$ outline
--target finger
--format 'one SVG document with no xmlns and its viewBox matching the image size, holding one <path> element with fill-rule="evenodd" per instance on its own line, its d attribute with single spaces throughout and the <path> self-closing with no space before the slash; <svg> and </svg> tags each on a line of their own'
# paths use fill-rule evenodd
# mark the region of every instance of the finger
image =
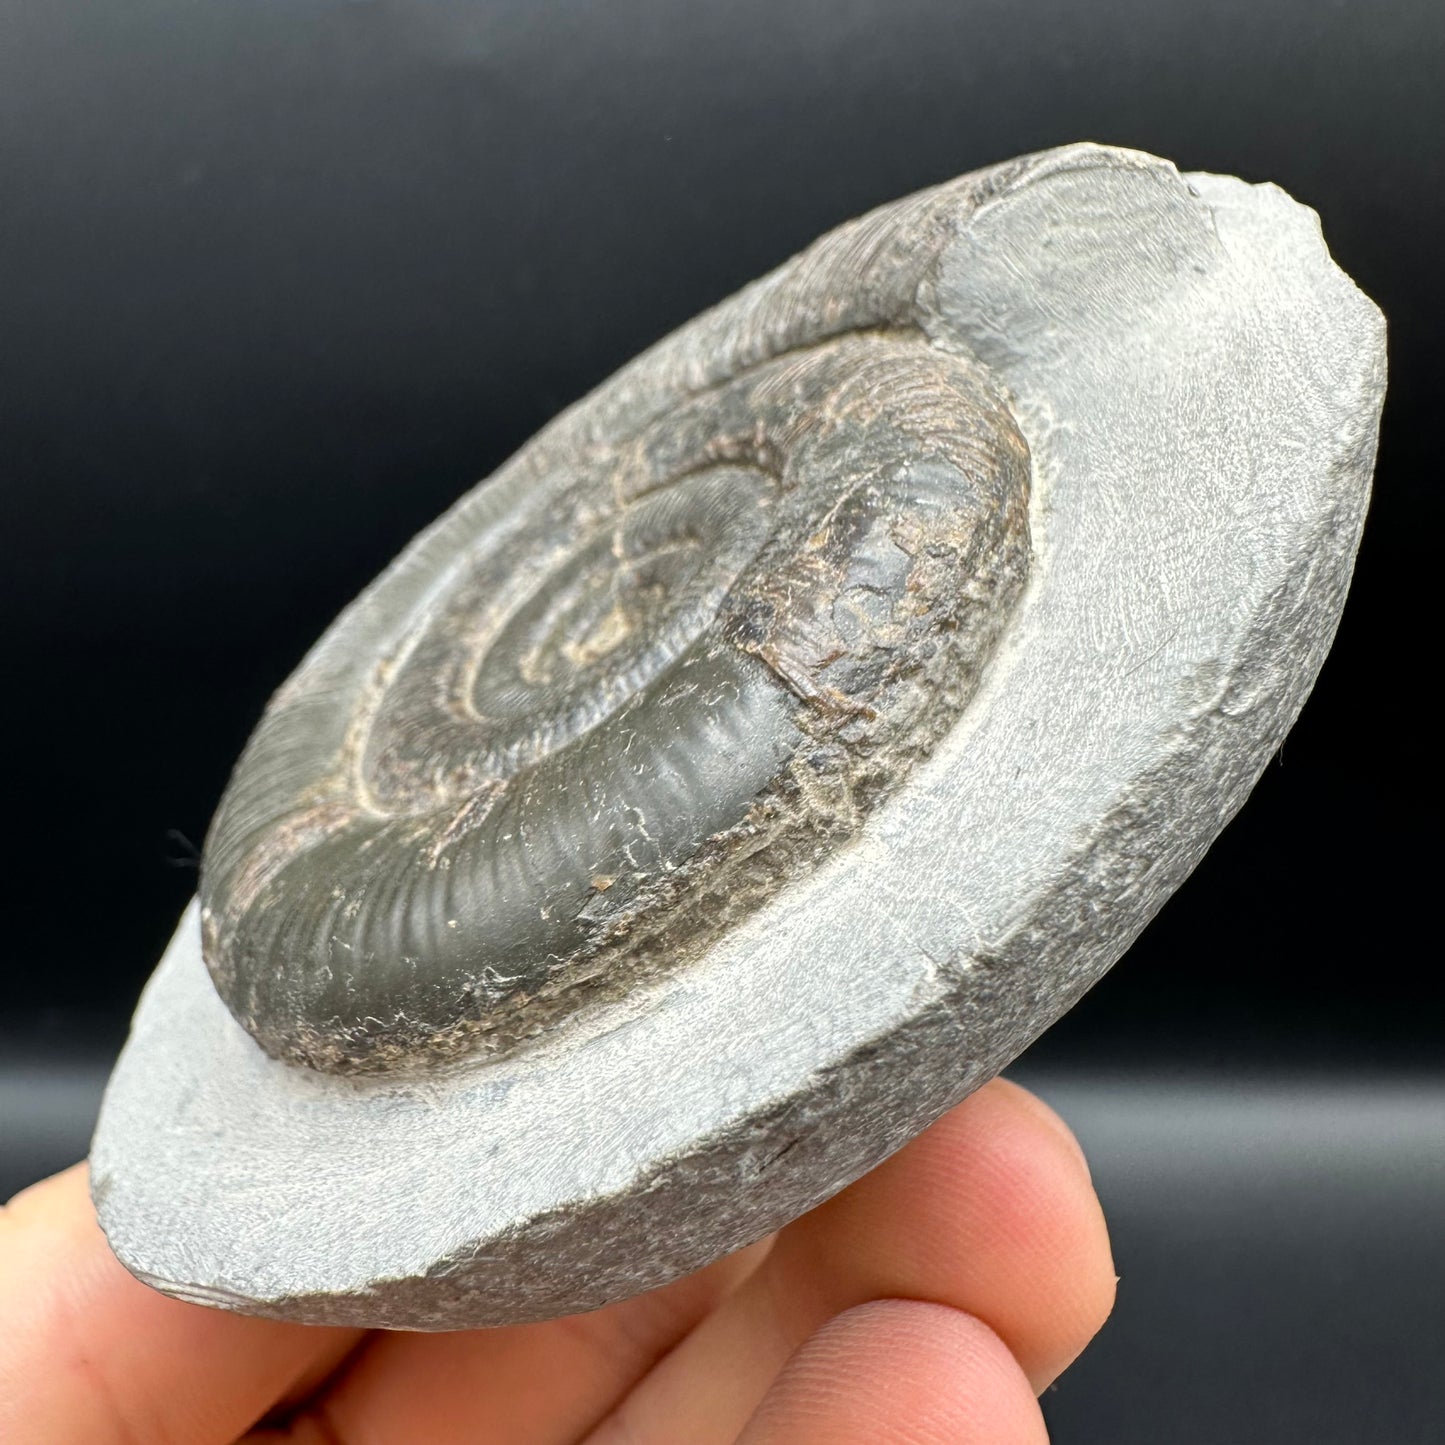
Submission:
<svg viewBox="0 0 1445 1445">
<path fill-rule="evenodd" d="M 767 1240 L 665 1288 L 595 1312 L 540 1324 L 429 1335 L 377 1334 L 337 1384 L 292 1424 L 289 1439 L 296 1445 L 312 1441 L 364 1441 L 366 1445 L 455 1445 L 514 1445 L 571 1445 L 607 1414 L 645 1372 L 759 1265 L 771 1244 Z"/>
<path fill-rule="evenodd" d="M 365 1353 L 369 1344 L 380 1337 L 376 1332 L 363 1332 L 349 1350 L 342 1345 L 334 1352 L 318 1357 L 310 1368 L 301 1373 L 273 1403 L 261 1421 L 261 1427 L 274 1426 L 294 1420 L 299 1413 L 339 1381 Z"/>
<path fill-rule="evenodd" d="M 892 1299 L 858 1306 L 829 1322 L 793 1355 L 738 1440 L 738 1445 L 1047 1445 L 1047 1432 L 1031 1384 L 1004 1343 L 983 1322 L 946 1306 Z"/>
<path fill-rule="evenodd" d="M 911 1146 L 804 1220 L 790 1243 L 797 1275 L 820 1281 L 825 1297 L 841 1307 L 861 1299 L 901 1296 L 951 1303 L 983 1319 L 1003 1338 L 1040 1392 L 1087 1346 L 1111 1312 L 1117 1283 L 1106 1223 L 1080 1146 L 1064 1121 L 1041 1099 L 1008 1080 L 998 1078 L 934 1125 Z"/>
<path fill-rule="evenodd" d="M 116 1445 L 181 1445 L 232 1441 L 301 1378 L 343 1357 L 360 1332 L 277 1324 L 167 1299 L 131 1277 L 114 1257 L 100 1232 L 88 1197 L 85 1166 L 79 1165 L 20 1194 L 0 1215 L 0 1438 L 10 1445 Z"/>
<path fill-rule="evenodd" d="M 596 1432 L 596 1445 L 608 1442 L 732 1441 L 793 1351 L 831 1317 L 861 1302 L 898 1297 L 947 1304 L 983 1320 L 1003 1341 L 1038 1391 L 1063 1370 L 1099 1328 L 1112 1305 L 1115 1278 L 1102 1213 L 1076 1144 L 1053 1112 L 1014 1085 L 997 1080 L 945 1116 L 898 1154 L 831 1201 L 782 1232 L 768 1261 L 737 1293 L 675 1349 L 622 1404 L 615 1420 Z"/>
</svg>

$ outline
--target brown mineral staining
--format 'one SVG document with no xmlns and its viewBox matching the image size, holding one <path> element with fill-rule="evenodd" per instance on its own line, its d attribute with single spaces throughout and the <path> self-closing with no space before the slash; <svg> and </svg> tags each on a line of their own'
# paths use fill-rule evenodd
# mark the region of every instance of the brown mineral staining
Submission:
<svg viewBox="0 0 1445 1445">
<path fill-rule="evenodd" d="M 1028 559 L 1029 454 L 1003 398 L 977 363 L 935 349 L 917 332 L 846 333 L 750 366 L 651 415 L 605 445 L 517 460 L 505 507 L 484 487 L 455 511 L 343 619 L 274 702 L 236 771 L 206 849 L 203 889 L 205 956 L 227 1005 L 271 1054 L 331 1071 L 420 1068 L 469 1050 L 504 1051 L 653 971 L 678 967 L 849 838 L 961 714 L 1024 580 Z"/>
</svg>

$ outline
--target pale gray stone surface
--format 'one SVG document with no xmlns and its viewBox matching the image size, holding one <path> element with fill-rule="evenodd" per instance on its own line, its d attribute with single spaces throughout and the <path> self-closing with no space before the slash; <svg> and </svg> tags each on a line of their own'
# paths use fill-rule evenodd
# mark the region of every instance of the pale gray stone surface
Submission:
<svg viewBox="0 0 1445 1445">
<path fill-rule="evenodd" d="M 268 1059 L 226 1011 L 203 968 L 193 907 L 148 988 L 106 1097 L 91 1156 L 95 1196 L 110 1243 L 130 1270 L 167 1293 L 284 1319 L 434 1329 L 528 1320 L 590 1308 L 672 1279 L 784 1223 L 864 1172 L 1006 1064 L 1100 977 L 1180 882 L 1240 804 L 1295 717 L 1335 632 L 1364 515 L 1384 378 L 1383 319 L 1328 258 L 1314 215 L 1272 187 L 1194 174 L 1138 154 L 1080 145 L 1023 159 L 891 206 L 854 226 L 850 249 L 874 267 L 837 312 L 843 328 L 911 321 L 940 345 L 980 356 L 1009 387 L 1035 460 L 1034 567 L 1028 591 L 966 716 L 848 848 L 745 920 L 695 964 L 572 1018 L 535 1046 L 505 1058 L 414 1079 L 328 1077 Z M 662 343 L 543 434 L 578 437 L 701 376 L 719 335 L 743 333 L 776 350 L 821 265 L 802 257 Z"/>
</svg>

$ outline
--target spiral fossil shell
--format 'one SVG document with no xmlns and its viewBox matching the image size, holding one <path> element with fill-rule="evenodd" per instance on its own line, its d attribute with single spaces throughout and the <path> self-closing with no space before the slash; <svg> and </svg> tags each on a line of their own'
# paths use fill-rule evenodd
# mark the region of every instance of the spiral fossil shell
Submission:
<svg viewBox="0 0 1445 1445">
<path fill-rule="evenodd" d="M 677 397 L 636 399 L 638 421 L 580 445 L 586 406 L 557 443 L 533 447 L 444 518 L 344 617 L 273 702 L 236 771 L 206 846 L 202 892 L 204 953 L 222 998 L 268 1053 L 331 1071 L 380 1070 L 427 1064 L 476 1046 L 501 1052 L 595 994 L 624 990 L 646 968 L 672 967 L 851 836 L 963 710 L 1027 573 L 1029 457 L 1002 391 L 977 361 L 936 348 L 918 328 L 823 330 L 816 322 L 776 355 L 750 360 Z M 731 349 L 755 354 L 745 330 Z"/>
<path fill-rule="evenodd" d="M 860 1175 L 1013 1059 L 1120 956 L 1242 803 L 1308 694 L 1342 609 L 1368 493 L 1385 367 L 1381 316 L 1329 259 L 1314 215 L 1274 188 L 1191 174 L 1139 153 L 1082 144 L 1021 158 L 892 204 L 841 229 L 644 354 L 574 407 L 424 535 L 338 621 L 271 705 L 238 767 L 207 844 L 201 889 L 146 991 L 105 1099 L 90 1162 L 99 1218 L 122 1262 L 165 1292 L 280 1319 L 450 1330 L 588 1310 L 678 1277 L 782 1225 Z"/>
</svg>

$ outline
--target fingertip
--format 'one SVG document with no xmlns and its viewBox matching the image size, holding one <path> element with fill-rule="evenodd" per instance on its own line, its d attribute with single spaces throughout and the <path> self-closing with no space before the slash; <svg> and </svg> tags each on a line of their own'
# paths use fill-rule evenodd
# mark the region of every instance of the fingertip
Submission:
<svg viewBox="0 0 1445 1445">
<path fill-rule="evenodd" d="M 989 1116 L 973 1118 L 974 1129 L 988 1138 L 973 1156 L 973 1207 L 995 1237 L 994 1254 L 976 1260 L 971 1272 L 978 1285 L 979 1312 L 1010 1345 L 1039 1392 L 1046 1388 L 1078 1357 L 1106 1322 L 1114 1305 L 1117 1280 L 1107 1222 L 1079 1143 L 1061 1117 L 1038 1097 L 1008 1080 L 995 1080 L 983 1105 Z"/>
<path fill-rule="evenodd" d="M 9 1328 L 0 1333 L 0 1439 L 62 1445 L 132 1439 L 184 1439 L 197 1445 L 234 1438 L 320 1361 L 345 1353 L 360 1332 L 277 1324 L 196 1306 L 163 1296 L 132 1277 L 114 1256 L 100 1229 L 87 1190 L 86 1166 L 78 1165 L 19 1193 L 5 1209 L 0 1227 L 0 1313 Z"/>
<path fill-rule="evenodd" d="M 794 1353 L 757 1409 L 738 1442 L 747 1445 L 937 1445 L 1046 1445 L 1047 1434 L 1032 1385 L 1002 1340 L 984 1322 L 951 1306 L 894 1298 L 858 1305 L 829 1321 Z"/>
<path fill-rule="evenodd" d="M 1038 1095 L 1010 1080 L 998 1077 L 946 1117 L 940 1152 L 956 1171 L 957 1188 L 967 1192 L 973 1214 L 995 1237 L 1000 1271 L 991 1271 L 987 1260 L 978 1261 L 974 1273 L 987 1306 L 978 1310 L 1010 1344 L 1041 1392 L 1079 1355 L 1110 1316 L 1118 1283 L 1107 1224 L 1082 1147 L 1064 1119 Z"/>
<path fill-rule="evenodd" d="M 999 1076 L 984 1087 L 1006 1097 L 1040 1123 L 1052 1130 L 1065 1149 L 1074 1157 L 1087 1178 L 1093 1180 L 1087 1156 L 1074 1131 L 1059 1113 L 1041 1097 L 1026 1087 L 1007 1077 Z"/>
<path fill-rule="evenodd" d="M 797 1274 L 839 1282 L 831 1296 L 835 1309 L 860 1299 L 899 1296 L 937 1301 L 979 1316 L 1005 1340 L 1039 1390 L 1044 1388 L 1083 1350 L 1112 1309 L 1116 1277 L 1105 1219 L 1077 1142 L 1053 1110 L 1016 1084 L 996 1079 L 948 1113 L 893 1158 L 793 1229 Z"/>
</svg>

